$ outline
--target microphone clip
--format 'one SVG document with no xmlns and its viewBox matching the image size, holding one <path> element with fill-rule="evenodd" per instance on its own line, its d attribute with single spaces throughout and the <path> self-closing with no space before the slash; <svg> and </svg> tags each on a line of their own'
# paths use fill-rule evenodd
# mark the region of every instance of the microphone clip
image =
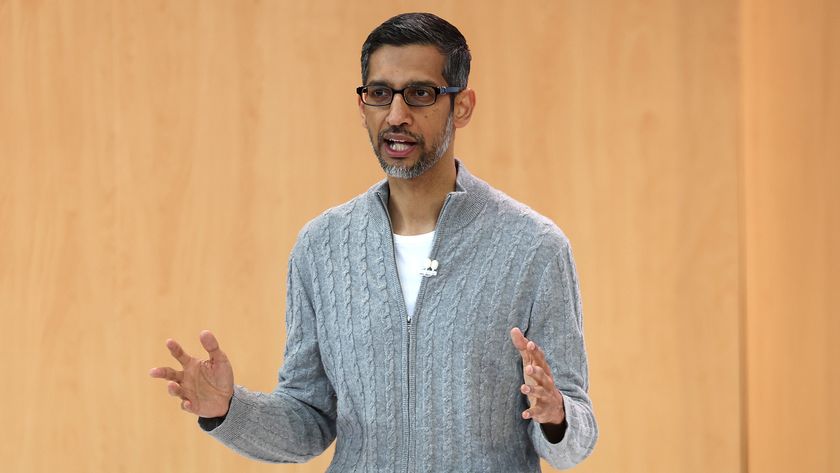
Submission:
<svg viewBox="0 0 840 473">
<path fill-rule="evenodd" d="M 438 260 L 426 259 L 425 266 L 418 272 L 424 277 L 431 277 L 437 275 L 437 269 L 439 265 Z"/>
</svg>

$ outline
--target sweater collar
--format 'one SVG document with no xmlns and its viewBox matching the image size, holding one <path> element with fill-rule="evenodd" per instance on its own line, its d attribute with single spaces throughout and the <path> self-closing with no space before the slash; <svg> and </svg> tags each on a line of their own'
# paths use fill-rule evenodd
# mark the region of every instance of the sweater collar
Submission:
<svg viewBox="0 0 840 473">
<path fill-rule="evenodd" d="M 490 192 L 490 188 L 488 184 L 471 174 L 460 160 L 455 158 L 456 174 L 455 190 L 447 195 L 448 204 L 446 203 L 439 219 L 439 225 L 443 225 L 456 230 L 462 228 L 468 224 L 477 216 L 487 203 Z M 390 217 L 387 212 L 387 205 L 390 195 L 390 191 L 387 179 L 383 179 L 369 189 L 367 193 L 371 214 L 376 220 L 389 226 Z"/>
</svg>

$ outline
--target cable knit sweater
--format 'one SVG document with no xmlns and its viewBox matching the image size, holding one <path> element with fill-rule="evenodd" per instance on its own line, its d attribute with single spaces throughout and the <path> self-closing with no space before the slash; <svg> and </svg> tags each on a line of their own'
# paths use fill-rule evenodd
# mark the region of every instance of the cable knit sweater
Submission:
<svg viewBox="0 0 840 473">
<path fill-rule="evenodd" d="M 303 227 L 289 261 L 286 317 L 287 345 L 277 387 L 270 393 L 257 393 L 236 385 L 227 417 L 216 422 L 202 418 L 202 426 L 221 442 L 247 457 L 272 462 L 303 462 L 321 453 L 336 438 L 335 455 L 327 472 L 539 472 L 539 455 L 558 468 L 572 467 L 591 453 L 597 438 L 597 427 L 588 393 L 588 378 L 578 283 L 569 244 L 563 233 L 550 221 L 471 175 L 459 161 L 455 191 L 449 194 L 440 213 L 431 257 L 439 262 L 436 275 L 423 279 L 413 318 L 408 322 L 396 266 L 388 208 L 388 181 L 383 181 L 344 205 L 330 209 Z M 515 326 L 544 348 L 558 388 L 564 396 L 568 426 L 561 442 L 552 445 L 535 422 L 520 418 L 528 400 L 518 390 L 523 381 L 521 358 L 510 341 L 509 331 Z"/>
</svg>

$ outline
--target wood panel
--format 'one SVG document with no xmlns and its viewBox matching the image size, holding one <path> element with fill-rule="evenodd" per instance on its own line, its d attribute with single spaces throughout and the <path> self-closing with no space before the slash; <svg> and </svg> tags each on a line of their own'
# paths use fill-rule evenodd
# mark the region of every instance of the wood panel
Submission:
<svg viewBox="0 0 840 473">
<path fill-rule="evenodd" d="M 836 342 L 840 329 L 840 249 L 840 30 L 840 3 L 829 1 L 748 1 L 743 2 L 744 32 L 744 132 L 746 232 L 746 297 L 747 317 L 749 471 L 768 473 L 797 471 L 820 472 L 840 472 L 840 408 L 836 407 L 840 394 L 840 345 Z"/>
<path fill-rule="evenodd" d="M 243 460 L 204 435 L 145 371 L 169 360 L 162 342 L 171 335 L 195 350 L 200 329 L 213 328 L 236 365 L 237 381 L 256 389 L 272 388 L 284 341 L 282 316 L 286 258 L 300 225 L 323 210 L 362 191 L 381 176 L 354 108 L 360 44 L 380 20 L 403 10 L 431 10 L 458 24 L 472 45 L 478 106 L 473 123 L 457 137 L 457 152 L 478 175 L 557 221 L 572 239 L 582 283 L 593 398 L 603 435 L 595 453 L 579 471 L 670 472 L 738 471 L 740 467 L 738 207 L 738 10 L 731 2 L 633 1 L 499 2 L 367 2 L 364 9 L 351 2 L 121 1 L 32 2 L 0 0 L 0 307 L 3 359 L 13 360 L 2 400 L 9 407 L 0 448 L 8 472 L 78 471 L 324 471 L 329 453 L 304 466 L 271 466 Z"/>
<path fill-rule="evenodd" d="M 474 84 L 479 94 L 475 119 L 464 133 L 475 170 L 507 192 L 554 219 L 570 235 L 582 280 L 585 320 L 592 375 L 592 393 L 602 433 L 596 453 L 580 467 L 579 471 L 666 472 L 732 472 L 740 470 L 739 428 L 737 151 L 738 99 L 737 12 L 729 2 L 588 2 L 542 3 L 540 13 L 514 5 L 476 12 L 477 20 L 466 34 L 477 46 Z"/>
</svg>

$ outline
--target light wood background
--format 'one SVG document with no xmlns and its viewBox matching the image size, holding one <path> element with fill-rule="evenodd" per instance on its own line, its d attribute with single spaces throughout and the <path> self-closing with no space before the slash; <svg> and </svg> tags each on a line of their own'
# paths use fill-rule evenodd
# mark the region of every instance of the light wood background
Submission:
<svg viewBox="0 0 840 473">
<path fill-rule="evenodd" d="M 474 122 L 457 134 L 456 151 L 474 173 L 556 221 L 573 242 L 583 292 L 592 395 L 602 434 L 595 452 L 578 472 L 840 472 L 840 368 L 840 290 L 840 2 L 779 0 L 515 1 L 240 1 L 0 0 L 0 353 L 4 374 L 0 469 L 12 472 L 121 472 L 324 471 L 332 450 L 306 465 L 265 465 L 240 458 L 204 434 L 146 370 L 170 362 L 163 341 L 174 336 L 195 352 L 200 329 L 212 328 L 235 364 L 237 383 L 270 391 L 282 360 L 285 262 L 299 228 L 318 213 L 367 189 L 381 174 L 357 115 L 353 88 L 359 84 L 359 48 L 369 30 L 398 11 L 433 11 L 457 25 L 469 40 L 474 58 L 471 84 L 479 96 Z"/>
<path fill-rule="evenodd" d="M 743 114 L 742 118 L 744 213 L 744 242 L 742 265 L 745 276 L 746 352 L 747 408 L 748 462 L 751 472 L 840 472 L 840 263 L 840 1 L 794 3 L 780 0 L 746 1 L 743 11 Z"/>
</svg>

